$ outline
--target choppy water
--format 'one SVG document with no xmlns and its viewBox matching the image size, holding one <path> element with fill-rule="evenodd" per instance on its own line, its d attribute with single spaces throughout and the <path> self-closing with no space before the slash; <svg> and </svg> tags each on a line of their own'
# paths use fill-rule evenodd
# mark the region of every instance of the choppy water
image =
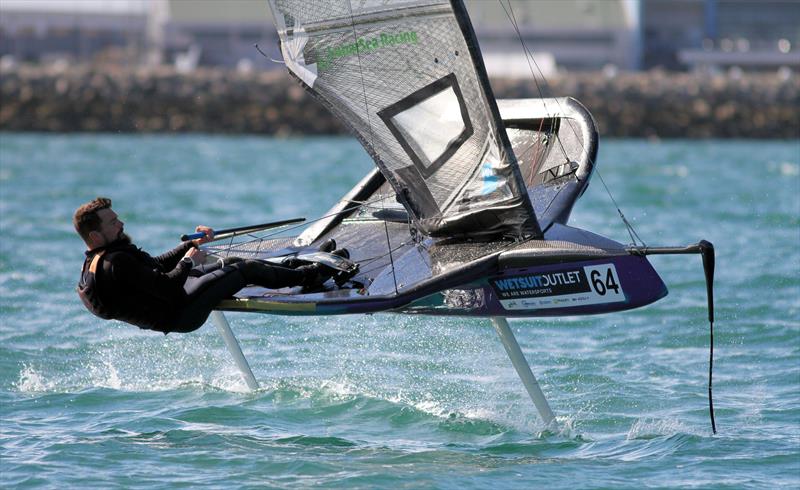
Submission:
<svg viewBox="0 0 800 490">
<path fill-rule="evenodd" d="M 172 247 L 179 235 L 200 223 L 223 227 L 298 216 L 319 216 L 372 166 L 356 142 L 345 139 L 274 140 L 251 137 L 64 135 L 0 135 L 0 487 L 208 487 L 483 488 L 639 488 L 643 487 L 768 488 L 800 486 L 800 143 L 788 142 L 603 141 L 600 152 L 600 172 L 636 229 L 649 244 L 686 244 L 705 237 L 717 247 L 717 300 L 715 398 L 719 435 L 711 436 L 706 397 L 708 332 L 702 270 L 699 257 L 657 257 L 652 260 L 670 288 L 670 296 L 642 310 L 604 316 L 515 321 L 511 324 L 556 413 L 562 429 L 547 432 L 543 428 L 490 324 L 485 320 L 408 317 L 390 315 L 298 318 L 234 314 L 228 315 L 263 389 L 248 393 L 214 328 L 207 326 L 193 334 L 165 336 L 91 318 L 73 291 L 82 260 L 82 245 L 71 229 L 71 214 L 78 204 L 97 195 L 109 195 L 138 244 L 155 253 Z M 626 242 L 628 237 L 597 178 L 574 210 L 572 223 Z"/>
</svg>

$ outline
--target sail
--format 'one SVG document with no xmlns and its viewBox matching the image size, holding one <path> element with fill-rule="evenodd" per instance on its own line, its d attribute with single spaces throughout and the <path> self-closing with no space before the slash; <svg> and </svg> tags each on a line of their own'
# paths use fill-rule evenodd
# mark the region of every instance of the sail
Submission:
<svg viewBox="0 0 800 490">
<path fill-rule="evenodd" d="M 466 10 L 460 0 L 270 0 L 287 69 L 356 134 L 411 216 L 416 226 L 427 235 L 453 237 L 479 237 L 504 235 L 516 238 L 542 236 L 516 161 L 501 121 Z"/>
</svg>

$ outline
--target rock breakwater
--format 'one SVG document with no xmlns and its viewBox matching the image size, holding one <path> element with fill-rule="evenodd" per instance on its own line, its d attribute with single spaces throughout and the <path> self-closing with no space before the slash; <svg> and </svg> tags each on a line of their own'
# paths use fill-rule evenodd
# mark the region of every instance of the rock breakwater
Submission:
<svg viewBox="0 0 800 490">
<path fill-rule="evenodd" d="M 211 69 L 182 74 L 170 68 L 144 69 L 126 69 L 118 67 L 74 67 L 58 69 L 43 67 L 22 66 L 0 71 L 0 131 L 93 132 L 187 132 L 271 134 L 280 136 L 346 133 L 343 125 L 282 70 L 247 74 Z M 581 101 L 596 118 L 600 135 L 613 137 L 762 138 L 800 138 L 800 76 L 768 74 L 706 75 L 647 72 L 606 76 L 601 73 L 568 74 L 543 82 L 494 79 L 492 85 L 498 98 L 572 96 Z"/>
</svg>

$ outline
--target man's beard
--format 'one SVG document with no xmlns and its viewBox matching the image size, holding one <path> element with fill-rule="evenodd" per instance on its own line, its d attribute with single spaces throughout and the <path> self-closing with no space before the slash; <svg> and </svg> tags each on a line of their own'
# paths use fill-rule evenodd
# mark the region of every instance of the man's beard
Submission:
<svg viewBox="0 0 800 490">
<path fill-rule="evenodd" d="M 117 240 L 114 240 L 118 243 L 127 244 L 131 244 L 132 240 L 130 236 L 122 231 L 118 234 Z"/>
</svg>

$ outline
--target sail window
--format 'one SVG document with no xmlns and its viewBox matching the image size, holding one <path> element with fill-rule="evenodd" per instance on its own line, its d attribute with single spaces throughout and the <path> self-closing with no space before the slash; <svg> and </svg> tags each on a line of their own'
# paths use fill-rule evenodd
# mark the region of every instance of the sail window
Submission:
<svg viewBox="0 0 800 490">
<path fill-rule="evenodd" d="M 429 177 L 456 152 L 459 147 L 474 133 L 462 94 L 455 75 L 451 73 L 413 93 L 400 101 L 378 112 L 378 114 L 396 138 L 424 177 Z"/>
</svg>

